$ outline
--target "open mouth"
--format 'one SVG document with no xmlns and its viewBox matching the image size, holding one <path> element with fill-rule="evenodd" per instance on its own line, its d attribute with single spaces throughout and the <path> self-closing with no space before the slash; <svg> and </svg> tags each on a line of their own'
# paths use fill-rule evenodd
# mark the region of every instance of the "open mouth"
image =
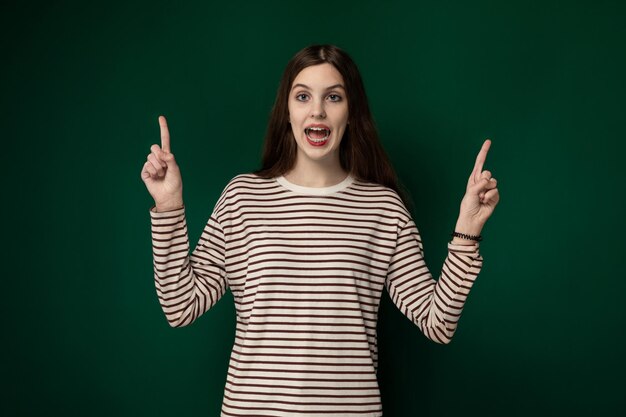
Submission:
<svg viewBox="0 0 626 417">
<path fill-rule="evenodd" d="M 330 130 L 325 128 L 311 127 L 305 129 L 305 133 L 308 139 L 312 142 L 316 144 L 320 144 L 325 142 L 328 138 L 330 134 Z"/>
</svg>

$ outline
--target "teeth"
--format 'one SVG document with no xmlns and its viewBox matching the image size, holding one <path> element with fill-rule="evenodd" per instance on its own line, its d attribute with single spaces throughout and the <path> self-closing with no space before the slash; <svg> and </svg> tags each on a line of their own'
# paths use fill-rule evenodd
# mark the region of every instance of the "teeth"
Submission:
<svg viewBox="0 0 626 417">
<path fill-rule="evenodd" d="M 305 128 L 305 133 L 310 140 L 317 143 L 324 142 L 329 137 L 330 131 L 329 129 L 315 127 Z M 325 131 L 326 135 L 322 138 L 319 139 L 313 138 L 309 136 L 309 132 L 310 130 L 321 131 Z"/>
<path fill-rule="evenodd" d="M 330 134 L 330 130 L 326 129 L 322 127 L 307 127 L 304 131 L 304 132 L 309 139 L 310 140 L 314 142 L 319 143 L 323 142 L 327 139 Z M 327 136 L 323 136 L 325 137 L 319 139 L 313 138 L 309 135 L 309 131 L 310 131 L 313 130 L 320 132 L 321 131 L 325 131 Z"/>
</svg>

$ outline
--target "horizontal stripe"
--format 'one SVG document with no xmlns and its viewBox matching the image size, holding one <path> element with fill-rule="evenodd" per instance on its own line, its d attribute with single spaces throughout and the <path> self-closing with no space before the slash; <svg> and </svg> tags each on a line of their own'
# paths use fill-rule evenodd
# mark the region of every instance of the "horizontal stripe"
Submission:
<svg viewBox="0 0 626 417">
<path fill-rule="evenodd" d="M 386 187 L 357 179 L 322 195 L 297 192 L 273 179 L 264 179 L 250 173 L 233 177 L 222 191 L 194 250 L 190 252 L 185 207 L 158 213 L 150 208 L 154 273 L 157 296 L 168 323 L 173 327 L 188 326 L 218 302 L 228 289 L 232 291 L 237 314 L 236 330 L 223 397 L 222 416 L 382 416 L 382 407 L 376 374 L 378 363 L 377 338 L 378 310 L 383 289 L 387 290 L 393 303 L 428 339 L 446 345 L 452 339 L 468 295 L 482 267 L 478 243 L 467 246 L 448 243 L 448 254 L 436 281 L 424 261 L 422 241 L 418 229 L 396 192 Z"/>
</svg>

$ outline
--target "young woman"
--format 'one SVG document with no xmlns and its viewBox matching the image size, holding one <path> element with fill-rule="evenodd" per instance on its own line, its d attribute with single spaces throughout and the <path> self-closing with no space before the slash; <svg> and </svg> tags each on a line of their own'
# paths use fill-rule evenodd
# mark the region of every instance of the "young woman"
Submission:
<svg viewBox="0 0 626 417">
<path fill-rule="evenodd" d="M 439 280 L 434 280 L 424 261 L 421 238 L 399 190 L 395 174 L 379 142 L 358 68 L 346 53 L 333 45 L 314 45 L 299 51 L 286 66 L 268 125 L 261 170 L 236 176 L 226 185 L 191 256 L 183 201 L 181 173 L 170 147 L 170 138 L 165 118 L 160 116 L 161 146 L 154 144 L 140 175 L 156 204 L 150 209 L 156 291 L 167 320 L 172 327 L 187 326 L 214 305 L 229 287 L 233 294 L 238 319 L 222 405 L 222 416 L 382 416 L 382 407 L 377 379 L 377 314 L 382 291 L 385 287 L 396 306 L 432 341 L 447 345 L 455 332 L 463 306 L 483 263 L 479 250 L 480 232 L 500 199 L 494 178 L 483 167 L 491 141 L 485 141 L 470 174 L 455 230 Z"/>
</svg>

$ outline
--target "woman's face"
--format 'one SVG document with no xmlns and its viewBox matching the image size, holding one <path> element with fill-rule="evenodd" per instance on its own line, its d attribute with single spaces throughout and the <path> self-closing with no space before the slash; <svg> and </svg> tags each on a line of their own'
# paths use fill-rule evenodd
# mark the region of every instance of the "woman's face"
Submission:
<svg viewBox="0 0 626 417">
<path fill-rule="evenodd" d="M 339 146 L 348 122 L 348 105 L 346 92 L 342 76 L 332 64 L 324 63 L 305 68 L 296 76 L 291 87 L 288 103 L 289 119 L 298 149 L 297 161 L 305 158 L 315 161 L 331 162 L 335 157 L 338 164 L 339 158 Z"/>
</svg>

